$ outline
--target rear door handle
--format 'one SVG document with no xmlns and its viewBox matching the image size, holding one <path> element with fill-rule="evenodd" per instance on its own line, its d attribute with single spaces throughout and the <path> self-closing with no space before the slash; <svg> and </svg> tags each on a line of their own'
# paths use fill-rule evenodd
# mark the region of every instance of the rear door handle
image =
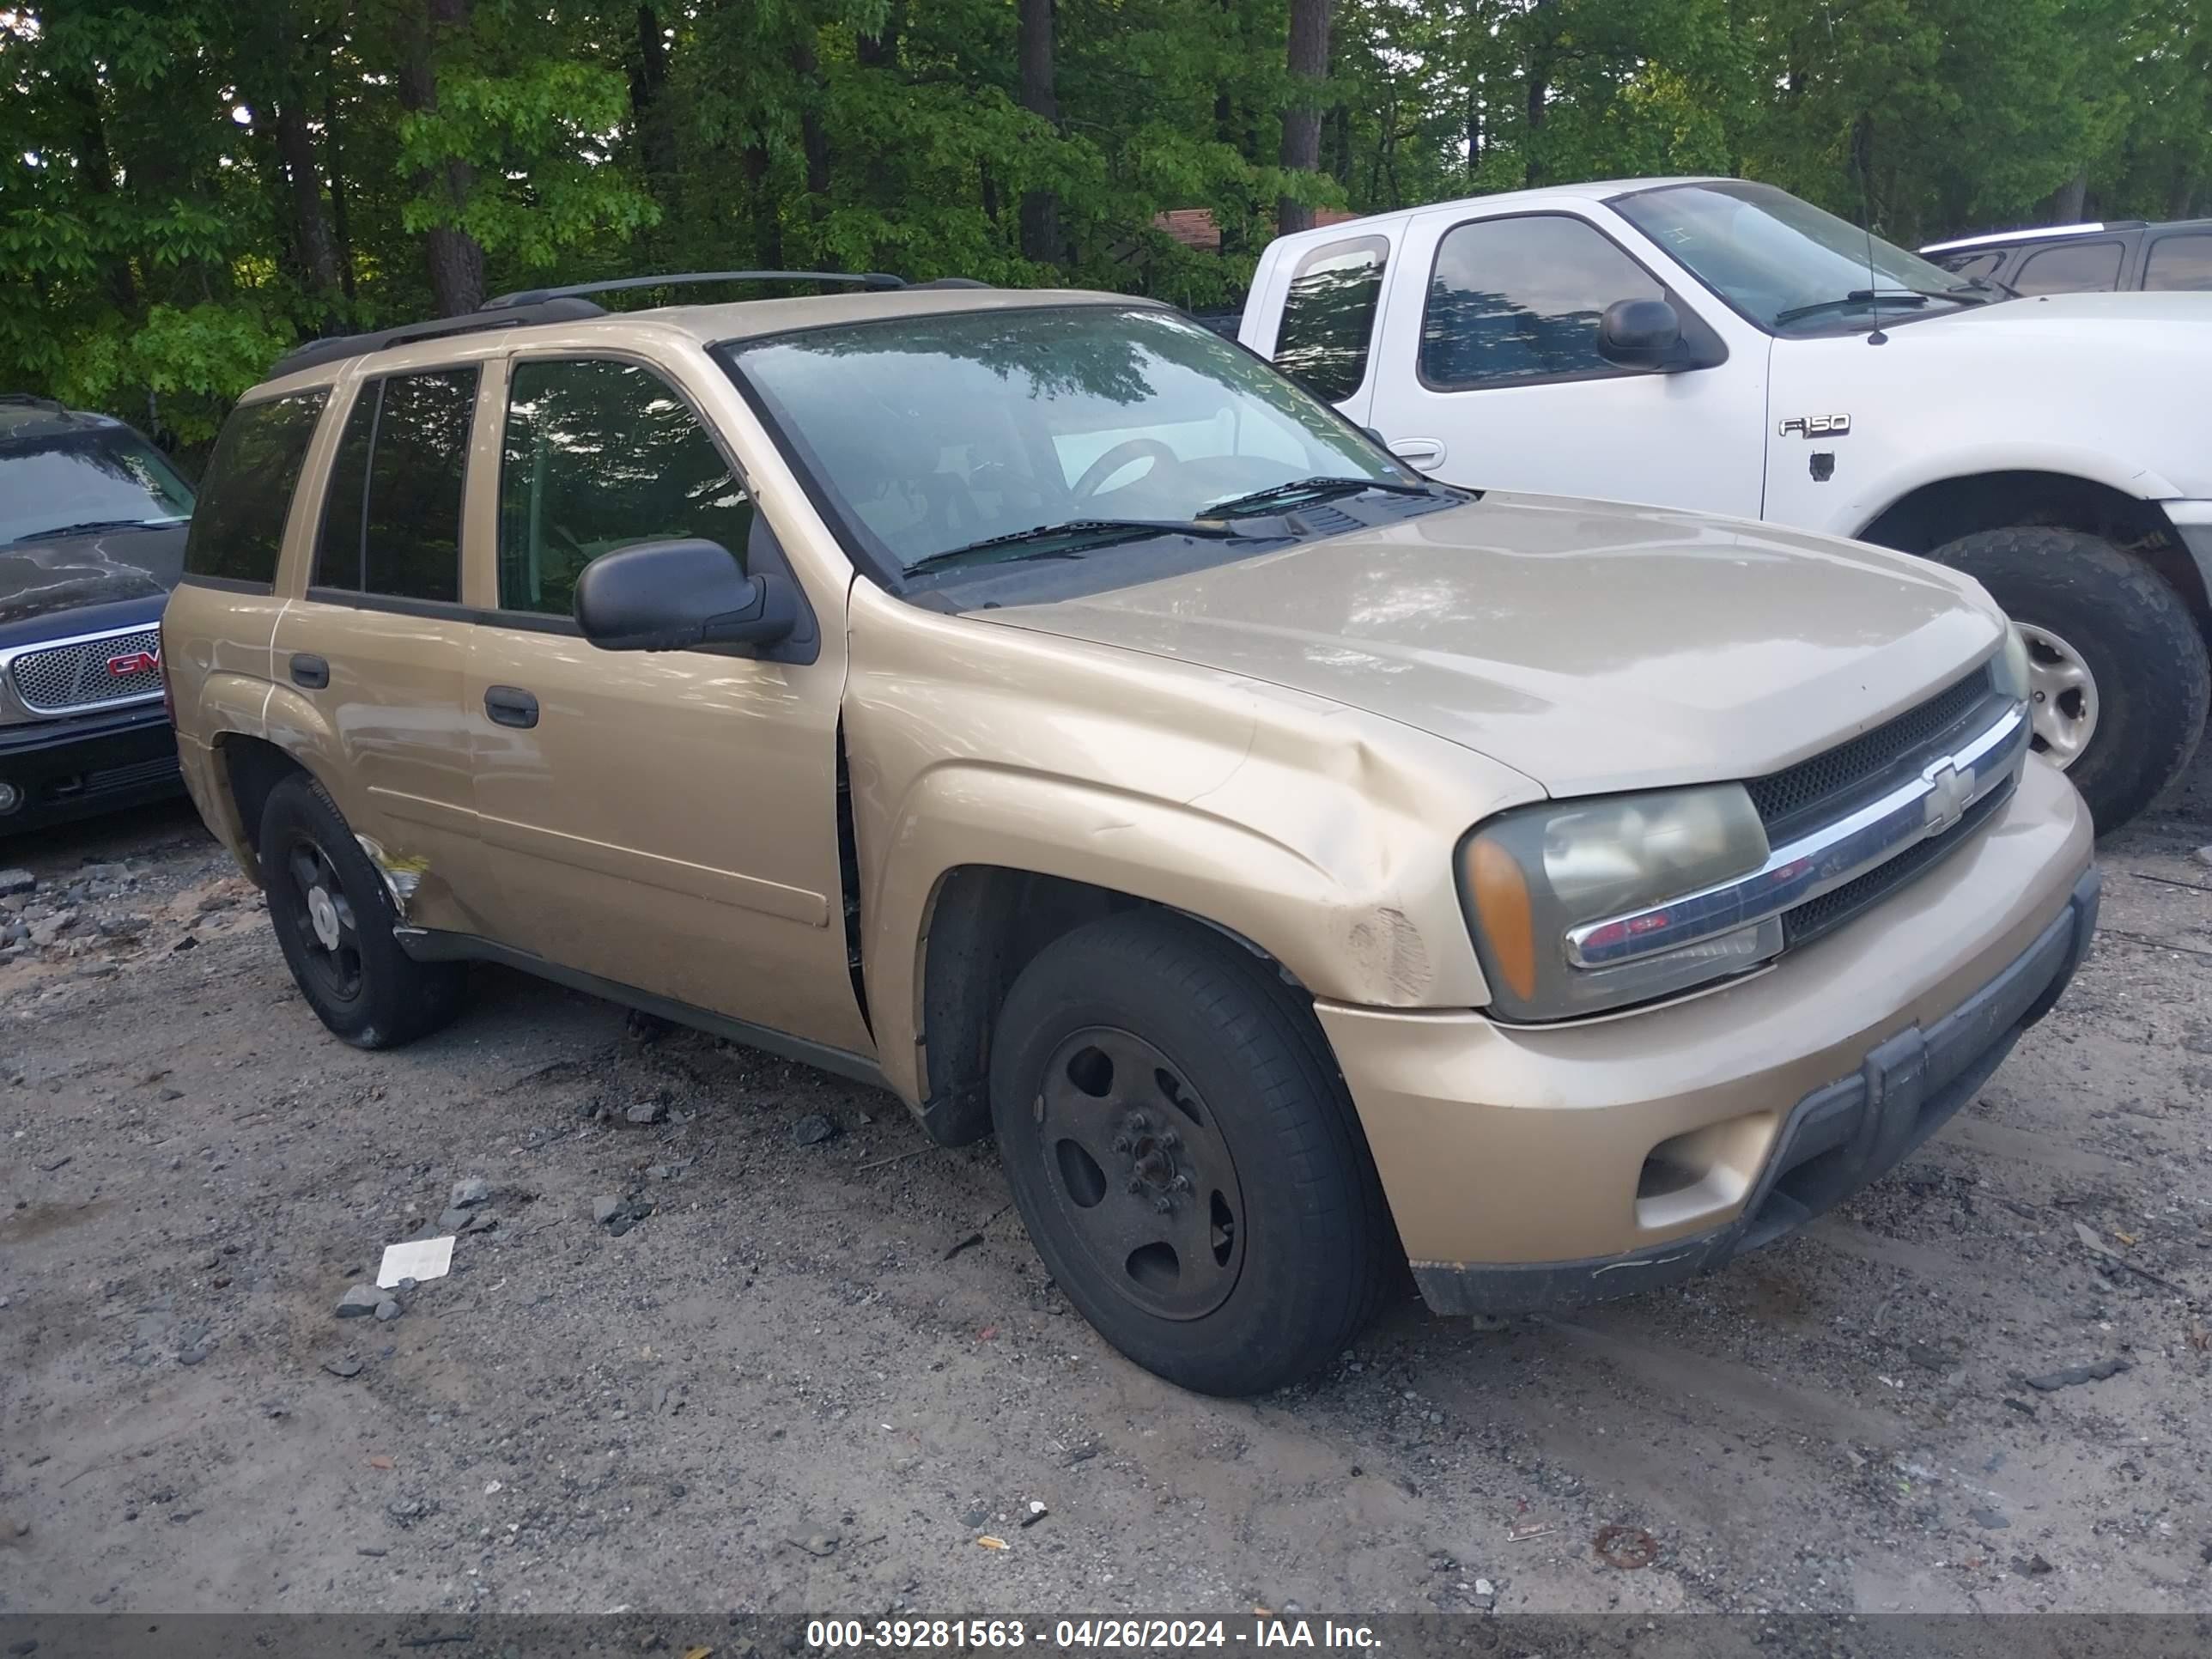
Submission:
<svg viewBox="0 0 2212 1659">
<path fill-rule="evenodd" d="M 513 727 L 531 728 L 538 725 L 540 704 L 533 695 L 519 688 L 503 685 L 493 685 L 487 688 L 483 700 L 487 714 L 495 723 Z"/>
<path fill-rule="evenodd" d="M 295 653 L 289 659 L 289 674 L 294 683 L 305 689 L 319 690 L 327 688 L 330 683 L 330 669 L 328 662 L 322 656 L 304 653 Z"/>
</svg>

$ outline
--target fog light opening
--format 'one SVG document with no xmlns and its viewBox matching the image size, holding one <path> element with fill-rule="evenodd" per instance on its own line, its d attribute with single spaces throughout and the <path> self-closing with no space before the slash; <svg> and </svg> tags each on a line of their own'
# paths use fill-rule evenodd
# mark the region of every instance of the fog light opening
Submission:
<svg viewBox="0 0 2212 1659">
<path fill-rule="evenodd" d="M 24 793 L 19 786 L 5 781 L 0 781 L 0 817 L 10 814 L 20 809 L 24 801 Z"/>
</svg>

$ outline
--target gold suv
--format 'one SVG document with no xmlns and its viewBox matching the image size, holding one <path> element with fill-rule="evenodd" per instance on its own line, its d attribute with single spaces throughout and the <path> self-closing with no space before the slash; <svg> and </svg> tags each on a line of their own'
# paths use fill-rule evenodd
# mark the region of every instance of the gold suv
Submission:
<svg viewBox="0 0 2212 1659">
<path fill-rule="evenodd" d="M 1428 1304 L 1444 1313 L 1548 1309 L 1667 1283 L 1778 1237 L 1893 1165 L 1960 1107 L 2062 991 L 2090 940 L 2098 890 L 2081 800 L 2030 745 L 2024 658 L 1972 580 L 1902 555 L 1738 520 L 1431 483 L 1266 364 L 1168 308 L 1121 297 L 865 279 L 823 296 L 605 313 L 576 289 L 514 296 L 468 318 L 303 347 L 239 406 L 222 431 L 162 631 L 185 775 L 205 820 L 267 891 L 277 939 L 306 998 L 334 1034 L 370 1048 L 422 1037 L 460 1010 L 468 962 L 501 962 L 890 1089 L 943 1145 L 995 1134 L 1034 1245 L 1069 1297 L 1123 1353 L 1194 1389 L 1253 1392 L 1297 1377 L 1340 1350 L 1407 1260 Z"/>
</svg>

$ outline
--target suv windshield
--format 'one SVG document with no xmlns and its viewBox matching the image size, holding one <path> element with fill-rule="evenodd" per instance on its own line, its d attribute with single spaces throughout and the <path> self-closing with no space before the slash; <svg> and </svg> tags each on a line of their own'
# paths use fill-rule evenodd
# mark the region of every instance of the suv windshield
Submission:
<svg viewBox="0 0 2212 1659">
<path fill-rule="evenodd" d="M 94 530 L 182 523 L 190 518 L 193 502 L 191 489 L 162 457 L 135 434 L 109 428 L 40 436 L 0 443 L 0 544 Z"/>
<path fill-rule="evenodd" d="M 1884 323 L 1945 313 L 1998 298 L 1995 289 L 1960 277 L 1773 186 L 1740 180 L 1657 187 L 1613 198 L 1609 205 L 1747 319 L 1772 333 L 1811 333 L 1865 330 L 1876 317 Z"/>
<path fill-rule="evenodd" d="M 1370 484 L 1400 491 L 1418 483 L 1360 433 L 1263 362 L 1208 331 L 1162 309 L 1089 305 L 972 311 L 830 326 L 721 348 L 723 362 L 753 389 L 838 516 L 897 574 L 993 543 L 989 556 L 1116 544 L 1181 528 L 1219 535 L 1219 524 L 1195 525 L 1215 508 L 1242 514 L 1260 491 L 1270 507 Z M 1042 532 L 1066 526 L 1065 539 Z"/>
</svg>

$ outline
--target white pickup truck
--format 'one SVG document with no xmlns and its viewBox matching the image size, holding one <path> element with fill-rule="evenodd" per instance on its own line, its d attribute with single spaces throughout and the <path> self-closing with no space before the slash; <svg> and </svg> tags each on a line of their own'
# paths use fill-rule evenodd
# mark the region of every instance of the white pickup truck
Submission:
<svg viewBox="0 0 2212 1659">
<path fill-rule="evenodd" d="M 2068 769 L 2105 830 L 2146 807 L 2188 763 L 2207 716 L 2212 580 L 2212 293 L 2070 294 L 2029 298 L 1943 270 L 1775 187 L 1723 178 L 1577 184 L 1397 211 L 1279 239 L 1261 256 L 1238 336 L 1373 432 L 1407 463 L 1456 485 L 1656 503 L 1854 538 L 1939 560 L 1977 576 L 2014 620 L 2031 651 L 2036 744 Z"/>
</svg>

